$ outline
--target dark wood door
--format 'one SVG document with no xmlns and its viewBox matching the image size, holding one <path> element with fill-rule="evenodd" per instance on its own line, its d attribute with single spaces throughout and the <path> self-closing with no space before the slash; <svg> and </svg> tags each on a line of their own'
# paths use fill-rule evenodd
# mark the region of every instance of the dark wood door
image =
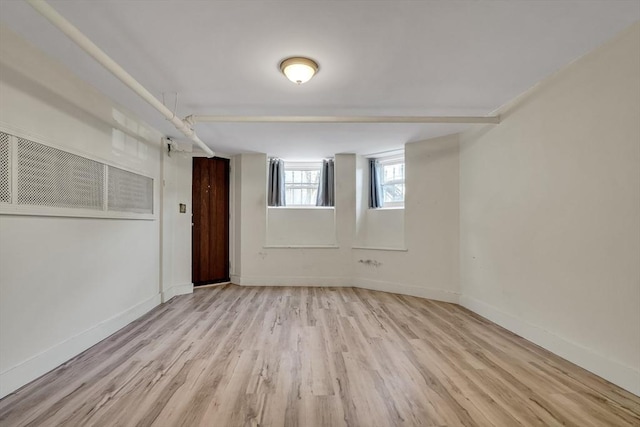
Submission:
<svg viewBox="0 0 640 427">
<path fill-rule="evenodd" d="M 230 175 L 229 160 L 221 158 L 203 158 L 195 157 L 193 161 L 192 204 L 193 211 L 192 244 L 192 280 L 195 285 L 200 285 L 228 281 L 229 277 L 229 183 Z"/>
</svg>

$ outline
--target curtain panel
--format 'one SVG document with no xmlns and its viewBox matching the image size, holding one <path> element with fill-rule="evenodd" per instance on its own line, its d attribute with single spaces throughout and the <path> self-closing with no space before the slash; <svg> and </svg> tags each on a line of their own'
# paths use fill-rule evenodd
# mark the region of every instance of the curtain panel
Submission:
<svg viewBox="0 0 640 427">
<path fill-rule="evenodd" d="M 379 161 L 376 159 L 369 159 L 370 182 L 369 189 L 369 208 L 381 208 L 383 205 L 382 191 L 381 178 L 381 167 Z"/>
<path fill-rule="evenodd" d="M 268 188 L 268 206 L 286 206 L 286 200 L 284 161 L 276 158 L 270 158 L 269 161 Z"/>
<path fill-rule="evenodd" d="M 319 184 L 317 195 L 316 206 L 334 206 L 335 200 L 334 159 L 327 159 L 323 161 L 321 169 Z"/>
</svg>

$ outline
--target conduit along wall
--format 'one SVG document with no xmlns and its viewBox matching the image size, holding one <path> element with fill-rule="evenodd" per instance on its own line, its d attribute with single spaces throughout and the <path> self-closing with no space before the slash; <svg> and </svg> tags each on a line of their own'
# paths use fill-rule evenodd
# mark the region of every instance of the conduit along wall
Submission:
<svg viewBox="0 0 640 427">
<path fill-rule="evenodd" d="M 199 138 L 195 132 L 187 122 L 177 116 L 133 77 L 73 25 L 48 4 L 42 0 L 27 0 L 30 5 L 60 30 L 110 72 L 143 99 L 158 111 L 189 139 L 195 143 L 210 157 L 214 157 L 214 152 Z"/>
</svg>

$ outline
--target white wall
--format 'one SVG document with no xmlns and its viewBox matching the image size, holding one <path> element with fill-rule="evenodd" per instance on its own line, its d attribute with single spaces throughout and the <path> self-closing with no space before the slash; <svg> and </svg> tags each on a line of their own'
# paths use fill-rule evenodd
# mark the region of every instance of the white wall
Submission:
<svg viewBox="0 0 640 427">
<path fill-rule="evenodd" d="M 236 283 L 239 283 L 239 279 L 242 268 L 241 260 L 242 256 L 242 244 L 243 240 L 242 229 L 243 220 L 241 207 L 242 207 L 243 182 L 242 181 L 242 155 L 231 156 L 230 163 L 231 172 L 230 181 L 230 279 Z"/>
<path fill-rule="evenodd" d="M 357 156 L 355 176 L 356 182 L 356 230 L 354 246 L 361 247 L 406 249 L 404 222 L 405 213 L 404 209 L 369 209 L 369 187 L 370 183 L 369 170 L 369 159 L 363 156 Z"/>
<path fill-rule="evenodd" d="M 331 208 L 293 208 L 271 207 L 267 209 L 267 227 L 266 246 L 336 246 L 336 223 L 335 210 Z"/>
<path fill-rule="evenodd" d="M 260 285 L 316 285 L 349 286 L 351 273 L 351 243 L 355 213 L 355 183 L 353 177 L 355 155 L 336 155 L 336 201 L 335 212 L 331 209 L 269 209 L 269 238 L 267 242 L 267 217 L 266 195 L 267 163 L 265 154 L 244 154 L 234 156 L 232 165 L 234 179 L 233 194 L 236 223 L 235 228 L 235 245 L 232 281 L 239 284 Z M 296 227 L 306 222 L 309 227 L 316 227 L 316 221 L 328 235 L 322 236 L 315 230 L 301 236 L 296 234 Z M 304 246 L 295 248 L 281 248 L 276 246 Z M 335 215 L 335 226 L 331 226 Z"/>
<path fill-rule="evenodd" d="M 375 242 L 385 246 L 407 246 L 405 251 L 353 249 L 354 269 L 354 284 L 363 287 L 407 294 L 453 302 L 458 302 L 459 266 L 458 262 L 459 250 L 459 151 L 457 135 L 405 144 L 405 163 L 406 197 L 404 210 L 374 211 L 378 215 L 375 227 L 385 227 L 381 219 L 387 219 L 389 228 L 404 226 L 404 244 L 397 240 L 397 235 Z M 364 200 L 367 188 L 359 185 L 359 199 Z M 366 209 L 366 203 L 362 200 L 360 205 L 369 217 L 373 211 Z M 404 225 L 397 219 L 404 213 Z M 375 224 L 369 220 L 365 224 L 369 227 Z M 372 233 L 368 228 L 366 234 Z"/>
<path fill-rule="evenodd" d="M 406 175 L 407 197 L 404 210 L 390 210 L 372 211 L 367 208 L 363 178 L 366 161 L 351 154 L 336 154 L 336 192 L 335 225 L 331 222 L 333 210 L 295 209 L 266 209 L 266 154 L 244 154 L 234 158 L 234 195 L 239 216 L 235 255 L 237 259 L 232 281 L 239 284 L 357 286 L 457 302 L 458 298 L 459 214 L 459 168 L 457 135 L 406 145 Z M 334 235 L 337 239 L 337 248 L 320 248 L 312 246 L 330 246 Z M 294 248 L 273 248 L 276 244 L 280 246 L 309 246 Z M 362 249 L 361 246 L 375 246 L 375 249 Z M 301 234 L 299 227 L 311 229 Z M 376 236 L 364 240 L 361 236 Z"/>
<path fill-rule="evenodd" d="M 162 180 L 163 192 L 162 215 L 162 301 L 166 302 L 174 296 L 193 292 L 192 275 L 192 163 L 192 153 L 174 151 L 170 153 L 163 149 Z M 181 203 L 186 205 L 186 213 L 181 213 L 178 207 Z"/>
<path fill-rule="evenodd" d="M 277 210 L 266 212 L 266 154 L 242 154 L 232 158 L 232 278 L 235 283 L 254 285 L 311 285 L 356 286 L 459 302 L 483 315 L 630 390 L 640 393 L 640 137 L 639 30 L 637 25 L 623 37 L 575 63 L 503 111 L 503 123 L 472 132 L 405 145 L 407 197 L 404 210 L 368 211 L 364 195 L 362 159 L 352 154 L 336 154 L 336 210 Z M 58 365 L 138 317 L 164 299 L 191 290 L 191 156 L 161 154 L 160 135 L 9 32 L 2 30 L 0 41 L 0 128 L 18 130 L 101 161 L 154 177 L 156 209 L 162 220 L 142 221 L 0 215 L 0 396 Z M 320 224 L 310 235 L 295 231 L 303 223 Z M 388 247 L 396 250 L 360 249 L 356 246 Z M 187 214 L 178 213 L 178 203 L 187 203 Z"/>
<path fill-rule="evenodd" d="M 405 249 L 405 231 L 404 226 L 405 210 L 396 208 L 388 209 L 382 208 L 380 209 L 365 209 L 359 219 L 359 225 L 358 229 L 360 233 L 357 237 L 356 242 L 356 246 L 379 248 L 386 248 Z"/>
<path fill-rule="evenodd" d="M 0 397 L 55 367 L 124 326 L 160 302 L 160 223 L 157 218 L 160 207 L 160 135 L 75 77 L 67 70 L 7 30 L 0 28 L 0 128 L 10 133 L 16 132 L 106 163 L 132 170 L 154 178 L 155 220 L 141 220 L 0 215 Z"/>
<path fill-rule="evenodd" d="M 519 334 L 635 393 L 640 393 L 640 25 L 636 24 L 619 38 L 573 63 L 506 108 L 501 125 L 463 134 L 461 150 L 461 286 L 464 305 Z"/>
</svg>

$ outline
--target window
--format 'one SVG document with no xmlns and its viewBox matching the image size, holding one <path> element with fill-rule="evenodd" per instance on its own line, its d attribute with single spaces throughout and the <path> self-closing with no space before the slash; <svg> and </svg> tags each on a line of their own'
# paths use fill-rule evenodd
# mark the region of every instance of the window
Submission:
<svg viewBox="0 0 640 427">
<path fill-rule="evenodd" d="M 400 207 L 404 205 L 405 182 L 404 169 L 404 160 L 386 164 L 382 162 L 382 183 L 381 183 L 383 195 L 383 206 L 388 207 Z"/>
<path fill-rule="evenodd" d="M 382 207 L 404 207 L 405 185 L 405 165 L 403 156 L 396 156 L 392 157 L 379 159 L 380 175 L 380 185 L 382 192 Z"/>
<path fill-rule="evenodd" d="M 322 164 L 314 162 L 309 163 L 295 162 L 285 162 L 285 178 L 286 206 L 316 206 L 317 195 L 320 179 L 320 173 Z"/>
</svg>

